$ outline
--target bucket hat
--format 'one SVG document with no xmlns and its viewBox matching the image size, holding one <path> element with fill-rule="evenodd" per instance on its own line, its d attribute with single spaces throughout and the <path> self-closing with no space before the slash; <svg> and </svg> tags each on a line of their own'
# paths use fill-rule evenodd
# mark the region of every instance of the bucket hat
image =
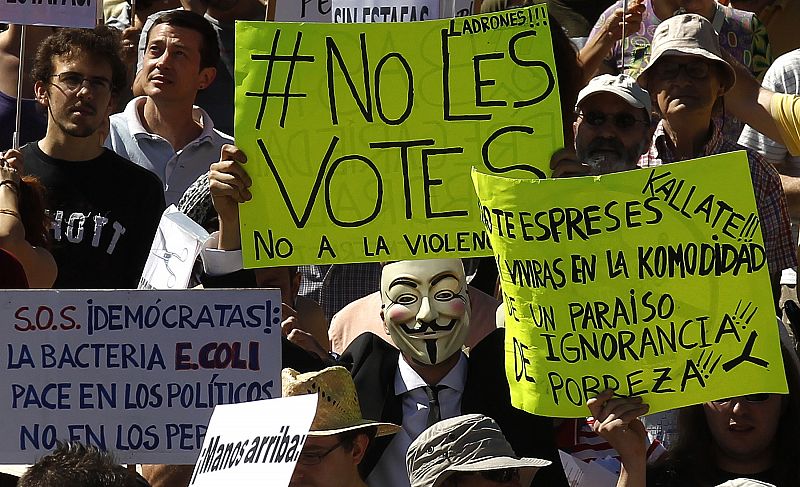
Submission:
<svg viewBox="0 0 800 487">
<path fill-rule="evenodd" d="M 648 89 L 648 77 L 652 69 L 662 57 L 671 55 L 682 56 L 699 56 L 716 63 L 720 68 L 726 91 L 734 85 L 736 78 L 735 72 L 731 65 L 722 58 L 718 35 L 711 23 L 703 17 L 695 14 L 680 14 L 667 19 L 658 26 L 653 36 L 650 59 L 647 65 L 637 78 L 638 83 L 644 88 Z"/>
<path fill-rule="evenodd" d="M 406 460 L 411 487 L 438 487 L 449 477 L 458 472 L 477 472 L 510 468 L 519 468 L 521 485 L 525 487 L 529 486 L 538 468 L 552 464 L 548 460 L 518 457 L 494 420 L 481 414 L 473 414 L 455 417 L 438 422 L 426 430 L 411 444 L 407 453 Z"/>
</svg>

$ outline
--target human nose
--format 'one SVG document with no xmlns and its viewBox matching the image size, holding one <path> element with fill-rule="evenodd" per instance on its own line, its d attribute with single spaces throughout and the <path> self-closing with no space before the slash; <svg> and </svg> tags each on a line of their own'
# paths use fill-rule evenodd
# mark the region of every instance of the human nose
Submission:
<svg viewBox="0 0 800 487">
<path fill-rule="evenodd" d="M 438 318 L 438 314 L 434 308 L 430 304 L 430 300 L 428 296 L 423 296 L 421 302 L 420 308 L 417 314 L 417 319 L 420 321 L 430 322 Z"/>
<path fill-rule="evenodd" d="M 83 79 L 79 85 L 77 90 L 76 95 L 82 98 L 90 98 L 94 95 L 94 91 L 88 79 Z"/>
</svg>

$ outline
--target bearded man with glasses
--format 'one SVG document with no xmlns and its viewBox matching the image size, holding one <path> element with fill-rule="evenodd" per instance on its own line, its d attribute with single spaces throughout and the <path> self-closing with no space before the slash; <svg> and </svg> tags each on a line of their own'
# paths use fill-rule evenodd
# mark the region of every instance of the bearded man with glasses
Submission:
<svg viewBox="0 0 800 487">
<path fill-rule="evenodd" d="M 113 31 L 105 27 L 93 29 L 63 29 L 45 39 L 37 51 L 32 71 L 36 101 L 47 109 L 47 129 L 45 137 L 22 148 L 25 173 L 37 176 L 47 189 L 49 198 L 47 210 L 52 219 L 51 228 L 52 252 L 59 269 L 54 288 L 92 288 L 105 289 L 137 287 L 164 206 L 164 198 L 159 179 L 155 175 L 102 147 L 115 97 L 125 83 L 125 68 L 119 57 L 119 42 Z"/>
<path fill-rule="evenodd" d="M 569 148 L 556 152 L 550 160 L 554 178 L 584 175 L 599 175 L 635 169 L 641 155 L 645 153 L 649 147 L 652 134 L 651 123 L 651 102 L 649 94 L 637 84 L 634 79 L 623 75 L 601 75 L 594 78 L 579 92 L 575 109 L 578 116 L 572 127 L 575 135 L 574 150 Z"/>
</svg>

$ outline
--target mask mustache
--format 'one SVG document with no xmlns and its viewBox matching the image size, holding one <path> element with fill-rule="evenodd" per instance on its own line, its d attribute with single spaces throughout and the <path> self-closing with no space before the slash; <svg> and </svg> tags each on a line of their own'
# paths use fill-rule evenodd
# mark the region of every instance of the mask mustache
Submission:
<svg viewBox="0 0 800 487">
<path fill-rule="evenodd" d="M 424 334 L 428 332 L 442 332 L 451 331 L 459 321 L 453 318 L 450 322 L 444 325 L 440 325 L 435 321 L 426 322 L 419 320 L 414 323 L 417 327 L 410 327 L 404 323 L 398 325 L 403 331 L 405 333 L 412 336 L 417 335 Z"/>
</svg>

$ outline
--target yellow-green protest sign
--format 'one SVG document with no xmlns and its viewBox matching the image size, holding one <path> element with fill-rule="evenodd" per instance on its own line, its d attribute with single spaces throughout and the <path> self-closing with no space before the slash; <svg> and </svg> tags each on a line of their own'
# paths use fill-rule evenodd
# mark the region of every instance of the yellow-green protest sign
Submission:
<svg viewBox="0 0 800 487">
<path fill-rule="evenodd" d="M 500 271 L 506 312 L 506 371 L 515 407 L 545 416 L 578 417 L 587 415 L 586 400 L 611 387 L 621 396 L 642 396 L 654 412 L 715 399 L 757 392 L 787 393 L 768 270 L 746 154 L 738 152 L 605 176 L 567 179 L 517 180 L 473 172 L 473 179 L 480 202 L 482 219 L 488 231 Z"/>
<path fill-rule="evenodd" d="M 462 256 L 492 255 L 470 183 L 469 168 L 476 165 L 488 172 L 525 177 L 548 177 L 550 155 L 563 145 L 560 104 L 546 9 L 540 6 L 466 18 L 395 24 L 340 24 L 236 22 L 236 143 L 249 158 L 245 168 L 253 180 L 253 200 L 239 207 L 245 267 L 356 262 Z"/>
</svg>

